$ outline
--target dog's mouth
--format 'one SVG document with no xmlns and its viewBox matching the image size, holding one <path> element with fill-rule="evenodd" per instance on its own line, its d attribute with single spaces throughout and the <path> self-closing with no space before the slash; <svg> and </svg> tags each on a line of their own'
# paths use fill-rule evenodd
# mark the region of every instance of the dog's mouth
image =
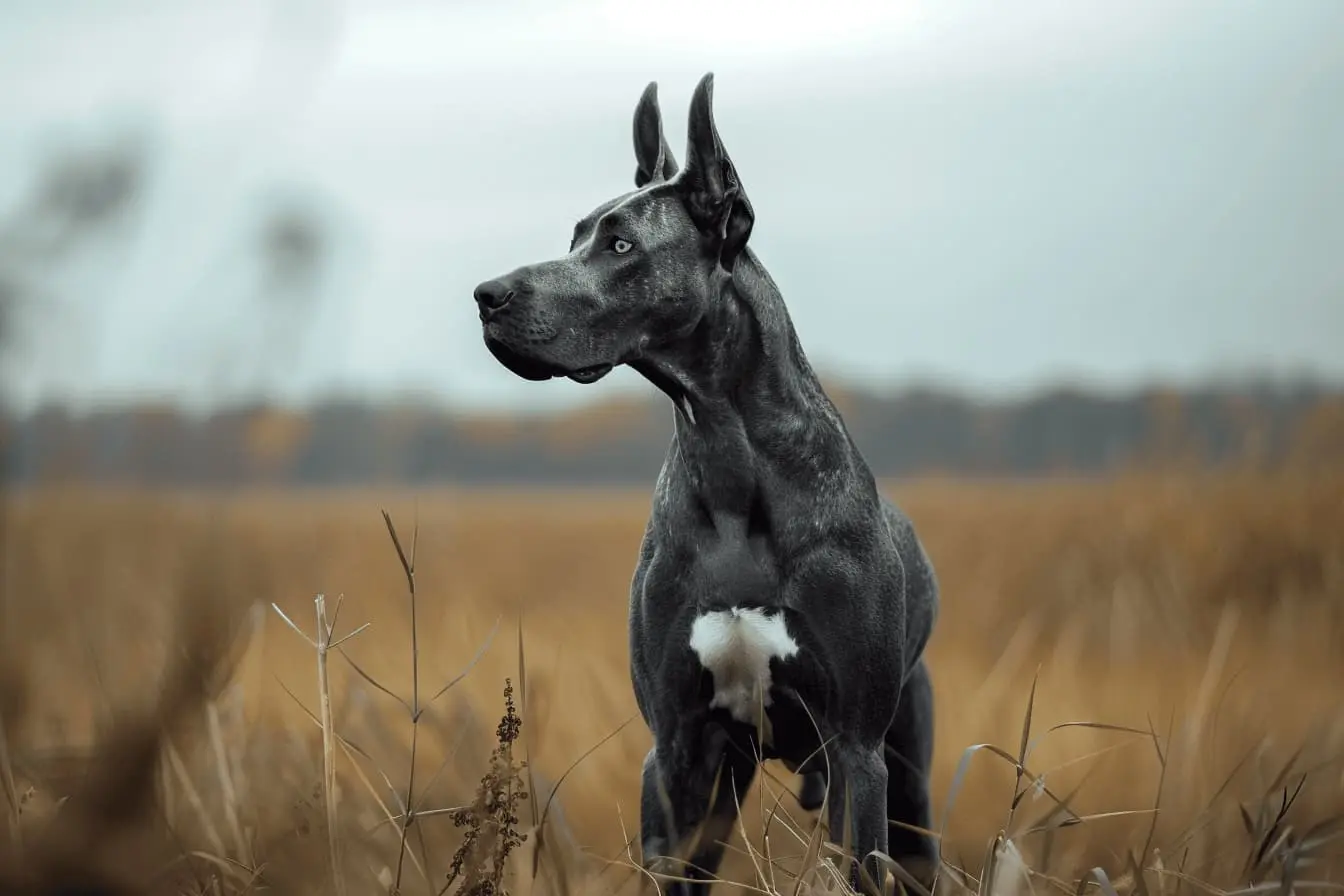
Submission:
<svg viewBox="0 0 1344 896">
<path fill-rule="evenodd" d="M 487 336 L 485 340 L 487 348 L 496 359 L 508 370 L 521 378 L 532 381 L 542 381 L 559 377 L 566 377 L 580 384 L 591 384 L 601 379 L 613 369 L 613 364 L 606 363 L 573 369 L 525 355 L 497 339 Z"/>
</svg>

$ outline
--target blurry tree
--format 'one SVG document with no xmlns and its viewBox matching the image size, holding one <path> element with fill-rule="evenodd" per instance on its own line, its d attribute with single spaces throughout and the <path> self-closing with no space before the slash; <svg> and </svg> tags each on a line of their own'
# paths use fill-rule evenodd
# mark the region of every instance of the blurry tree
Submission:
<svg viewBox="0 0 1344 896">
<path fill-rule="evenodd" d="M 23 325 L 41 326 L 43 319 L 40 301 L 52 298 L 44 282 L 94 239 L 125 228 L 134 220 L 148 177 L 150 160 L 144 135 L 137 133 L 89 144 L 61 148 L 44 162 L 26 199 L 0 219 L 0 337 L 4 344 L 0 362 L 11 364 L 21 361 Z"/>
<path fill-rule="evenodd" d="M 331 240 L 329 216 L 312 197 L 292 195 L 283 198 L 261 219 L 257 235 L 257 251 L 261 265 L 260 296 L 266 307 L 264 325 L 270 327 L 264 356 L 276 375 L 283 377 L 286 366 L 299 360 L 307 348 L 313 319 L 319 311 L 330 257 Z"/>
<path fill-rule="evenodd" d="M 144 144 L 137 138 L 123 138 L 106 145 L 80 147 L 62 152 L 54 157 L 40 177 L 20 232 L 28 238 L 27 250 L 40 258 L 52 258 L 68 251 L 90 235 L 122 223 L 140 195 L 146 173 Z"/>
<path fill-rule="evenodd" d="M 126 235 L 136 222 L 149 177 L 151 160 L 145 133 L 136 131 L 91 141 L 61 145 L 42 160 L 26 196 L 13 208 L 0 213 L 0 415 L 9 418 L 15 383 L 33 362 L 51 363 L 51 358 L 34 358 L 32 346 L 43 327 L 69 327 L 62 314 L 58 277 L 94 247 L 109 238 Z M 7 459 L 6 445 L 0 445 L 0 457 Z"/>
<path fill-rule="evenodd" d="M 208 354 L 213 358 L 206 388 L 211 399 L 257 403 L 282 402 L 299 398 L 291 387 L 296 371 L 317 347 L 313 336 L 323 311 L 329 268 L 333 258 L 333 215 L 316 197 L 291 189 L 275 192 L 247 226 L 242 247 L 230 247 L 227 268 L 249 271 L 247 282 L 230 288 L 229 293 L 214 300 L 231 304 L 225 329 L 209 332 Z"/>
<path fill-rule="evenodd" d="M 51 294 L 44 281 L 94 238 L 127 226 L 141 198 L 149 169 L 146 143 L 135 134 L 104 143 L 63 148 L 46 160 L 26 198 L 15 208 L 0 215 L 0 621 L 7 612 L 8 503 L 5 488 L 11 478 L 18 431 L 11 407 L 13 378 L 25 359 L 26 336 L 44 321 L 44 303 L 50 304 Z M 67 465 L 81 453 L 64 444 L 60 466 Z"/>
<path fill-rule="evenodd" d="M 263 220 L 260 230 L 260 249 L 264 261 L 268 292 L 282 298 L 293 298 L 309 293 L 320 270 L 327 241 L 327 235 L 322 220 L 311 207 L 290 203 L 275 210 Z"/>
</svg>

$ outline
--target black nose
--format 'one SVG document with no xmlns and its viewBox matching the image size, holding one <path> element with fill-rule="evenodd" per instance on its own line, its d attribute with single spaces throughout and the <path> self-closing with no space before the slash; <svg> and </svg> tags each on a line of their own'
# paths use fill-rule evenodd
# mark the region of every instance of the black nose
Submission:
<svg viewBox="0 0 1344 896">
<path fill-rule="evenodd" d="M 493 313 L 505 307 L 515 296 L 515 292 L 499 280 L 492 280 L 481 283 L 474 291 L 474 297 L 482 313 Z"/>
</svg>

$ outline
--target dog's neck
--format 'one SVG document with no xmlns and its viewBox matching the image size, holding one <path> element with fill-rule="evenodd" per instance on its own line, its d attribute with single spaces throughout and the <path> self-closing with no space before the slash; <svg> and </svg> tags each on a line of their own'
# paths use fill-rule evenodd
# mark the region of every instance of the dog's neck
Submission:
<svg viewBox="0 0 1344 896">
<path fill-rule="evenodd" d="M 740 258 L 731 279 L 725 278 L 722 294 L 692 333 L 675 344 L 652 352 L 632 366 L 670 397 L 677 409 L 673 450 L 679 465 L 711 517 L 749 518 L 782 482 L 796 490 L 810 491 L 824 478 L 854 463 L 855 452 L 839 415 L 806 358 L 779 291 L 753 254 L 747 250 Z"/>
</svg>

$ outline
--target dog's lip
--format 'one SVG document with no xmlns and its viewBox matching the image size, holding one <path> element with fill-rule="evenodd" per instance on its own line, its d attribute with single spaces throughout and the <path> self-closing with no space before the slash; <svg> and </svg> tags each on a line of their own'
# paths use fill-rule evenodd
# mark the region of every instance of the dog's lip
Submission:
<svg viewBox="0 0 1344 896">
<path fill-rule="evenodd" d="M 534 381 L 544 381 L 558 376 L 567 375 L 568 371 L 555 365 L 529 357 L 521 353 L 500 339 L 487 334 L 485 340 L 487 348 L 494 357 L 508 370 L 521 378 Z"/>
<path fill-rule="evenodd" d="M 541 381 L 558 377 L 567 377 L 580 384 L 591 384 L 601 379 L 613 369 L 614 365 L 610 363 L 602 363 L 579 368 L 570 368 L 526 355 L 504 341 L 487 333 L 485 337 L 486 346 L 493 356 L 507 369 L 519 377 L 534 381 Z"/>
<path fill-rule="evenodd" d="M 568 375 L 571 380 L 583 384 L 595 383 L 613 370 L 613 365 L 608 362 L 571 371 Z"/>
</svg>

